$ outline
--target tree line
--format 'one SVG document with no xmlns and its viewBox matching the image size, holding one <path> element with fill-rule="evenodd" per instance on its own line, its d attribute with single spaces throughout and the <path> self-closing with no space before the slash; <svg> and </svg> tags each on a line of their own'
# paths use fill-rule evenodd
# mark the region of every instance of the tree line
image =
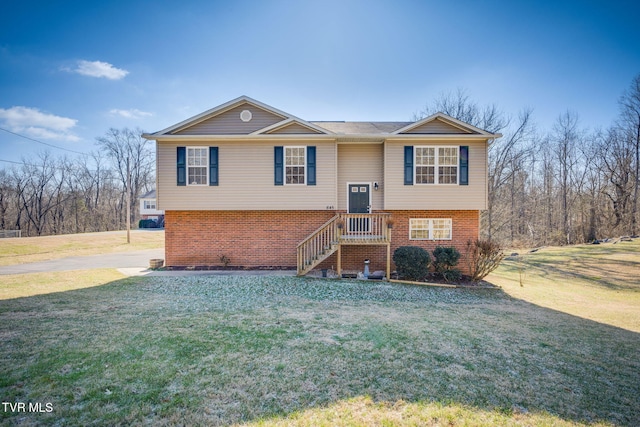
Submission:
<svg viewBox="0 0 640 427">
<path fill-rule="evenodd" d="M 0 170 L 0 230 L 22 230 L 22 236 L 32 236 L 117 230 L 124 230 L 126 222 L 126 192 L 130 193 L 132 224 L 139 214 L 138 197 L 153 188 L 155 184 L 153 144 L 141 137 L 142 131 L 138 129 L 111 129 L 102 137 L 97 138 L 98 151 L 71 159 L 64 157 L 56 157 L 46 150 L 16 165 Z M 130 179 L 126 179 L 128 167 Z"/>
<path fill-rule="evenodd" d="M 582 126 L 577 113 L 569 111 L 560 114 L 551 129 L 541 130 L 535 126 L 532 109 L 524 109 L 515 116 L 510 116 L 494 105 L 482 106 L 471 100 L 462 90 L 439 97 L 414 116 L 414 121 L 438 111 L 490 132 L 504 134 L 490 144 L 488 162 L 488 209 L 481 214 L 482 237 L 507 245 L 541 245 L 582 243 L 613 236 L 638 235 L 638 203 L 640 180 L 640 73 L 619 98 L 619 117 L 607 129 L 590 129 Z M 27 236 L 113 230 L 123 229 L 126 222 L 126 191 L 130 192 L 132 224 L 138 216 L 138 197 L 154 186 L 154 145 L 141 137 L 142 130 L 110 129 L 104 136 L 97 138 L 98 151 L 72 160 L 45 152 L 16 166 L 0 170 L 0 230 L 20 229 Z"/>
<path fill-rule="evenodd" d="M 439 111 L 493 133 L 503 133 L 502 137 L 495 140 L 489 145 L 488 168 L 488 209 L 482 213 L 481 220 L 483 237 L 511 246 L 522 246 L 583 243 L 616 236 L 638 234 L 638 204 L 640 177 L 640 73 L 620 97 L 618 118 L 607 129 L 590 129 L 581 126 L 578 114 L 570 111 L 560 114 L 551 129 L 540 131 L 534 124 L 532 110 L 524 109 L 515 117 L 510 117 L 493 105 L 481 106 L 468 98 L 464 91 L 443 95 L 414 116 L 418 119 Z"/>
</svg>

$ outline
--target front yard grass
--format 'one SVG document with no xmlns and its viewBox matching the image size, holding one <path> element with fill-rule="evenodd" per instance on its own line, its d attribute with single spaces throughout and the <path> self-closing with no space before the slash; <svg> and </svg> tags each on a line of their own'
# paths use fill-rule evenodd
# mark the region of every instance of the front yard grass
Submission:
<svg viewBox="0 0 640 427">
<path fill-rule="evenodd" d="M 125 278 L 105 285 L 0 301 L 0 395 L 3 402 L 37 402 L 53 404 L 53 413 L 0 413 L 1 425 L 115 425 L 227 425 L 235 423 L 253 425 L 446 425 L 640 425 L 640 335 L 636 332 L 533 304 L 498 290 L 443 289 L 351 281 L 318 280 L 289 277 L 190 277 Z"/>
</svg>

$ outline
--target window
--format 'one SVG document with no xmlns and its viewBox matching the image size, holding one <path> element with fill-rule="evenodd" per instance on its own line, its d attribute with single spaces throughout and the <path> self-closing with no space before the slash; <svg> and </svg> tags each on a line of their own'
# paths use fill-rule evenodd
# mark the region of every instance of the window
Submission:
<svg viewBox="0 0 640 427">
<path fill-rule="evenodd" d="M 415 219 L 413 218 L 409 220 L 410 240 L 452 240 L 452 219 Z"/>
<path fill-rule="evenodd" d="M 208 181 L 208 147 L 187 147 L 187 185 L 207 185 Z"/>
<path fill-rule="evenodd" d="M 459 147 L 415 147 L 415 184 L 458 184 L 458 157 Z"/>
<path fill-rule="evenodd" d="M 156 204 L 155 200 L 145 200 L 144 203 L 144 209 L 155 210 L 156 208 Z"/>
<path fill-rule="evenodd" d="M 305 184 L 306 156 L 306 147 L 285 147 L 285 184 Z"/>
</svg>

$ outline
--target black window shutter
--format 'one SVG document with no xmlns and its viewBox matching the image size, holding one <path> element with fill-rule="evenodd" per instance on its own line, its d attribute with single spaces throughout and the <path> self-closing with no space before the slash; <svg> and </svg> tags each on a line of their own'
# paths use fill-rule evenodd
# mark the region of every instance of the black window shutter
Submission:
<svg viewBox="0 0 640 427">
<path fill-rule="evenodd" d="M 284 151 L 282 146 L 274 146 L 274 185 L 283 185 L 284 167 L 284 155 L 283 151 Z"/>
<path fill-rule="evenodd" d="M 460 146 L 459 152 L 460 174 L 460 185 L 469 185 L 469 171 L 468 158 L 469 146 Z"/>
<path fill-rule="evenodd" d="M 186 186 L 186 147 L 177 147 L 177 186 Z"/>
<path fill-rule="evenodd" d="M 413 185 L 413 174 L 414 146 L 404 146 L 404 185 Z"/>
<path fill-rule="evenodd" d="M 218 152 L 218 147 L 209 147 L 209 186 L 219 186 L 219 179 L 218 175 L 219 171 Z"/>
<path fill-rule="evenodd" d="M 307 185 L 316 185 L 316 146 L 307 146 Z"/>
</svg>

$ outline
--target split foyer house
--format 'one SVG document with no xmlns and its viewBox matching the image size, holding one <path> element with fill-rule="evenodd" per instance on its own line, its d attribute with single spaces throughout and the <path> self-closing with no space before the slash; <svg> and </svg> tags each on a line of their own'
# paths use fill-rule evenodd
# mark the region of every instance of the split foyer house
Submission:
<svg viewBox="0 0 640 427">
<path fill-rule="evenodd" d="M 153 134 L 144 134 L 145 138 L 157 141 L 157 208 L 165 212 L 165 261 L 167 266 L 216 266 L 227 262 L 233 266 L 256 267 L 291 267 L 303 275 L 315 268 L 362 270 L 364 259 L 370 259 L 370 270 L 391 271 L 391 253 L 396 247 L 409 245 L 420 246 L 430 251 L 437 246 L 455 246 L 463 255 L 467 240 L 479 238 L 479 212 L 487 207 L 487 145 L 498 136 L 440 113 L 414 122 L 383 122 L 307 121 L 250 98 L 243 96 Z"/>
</svg>

